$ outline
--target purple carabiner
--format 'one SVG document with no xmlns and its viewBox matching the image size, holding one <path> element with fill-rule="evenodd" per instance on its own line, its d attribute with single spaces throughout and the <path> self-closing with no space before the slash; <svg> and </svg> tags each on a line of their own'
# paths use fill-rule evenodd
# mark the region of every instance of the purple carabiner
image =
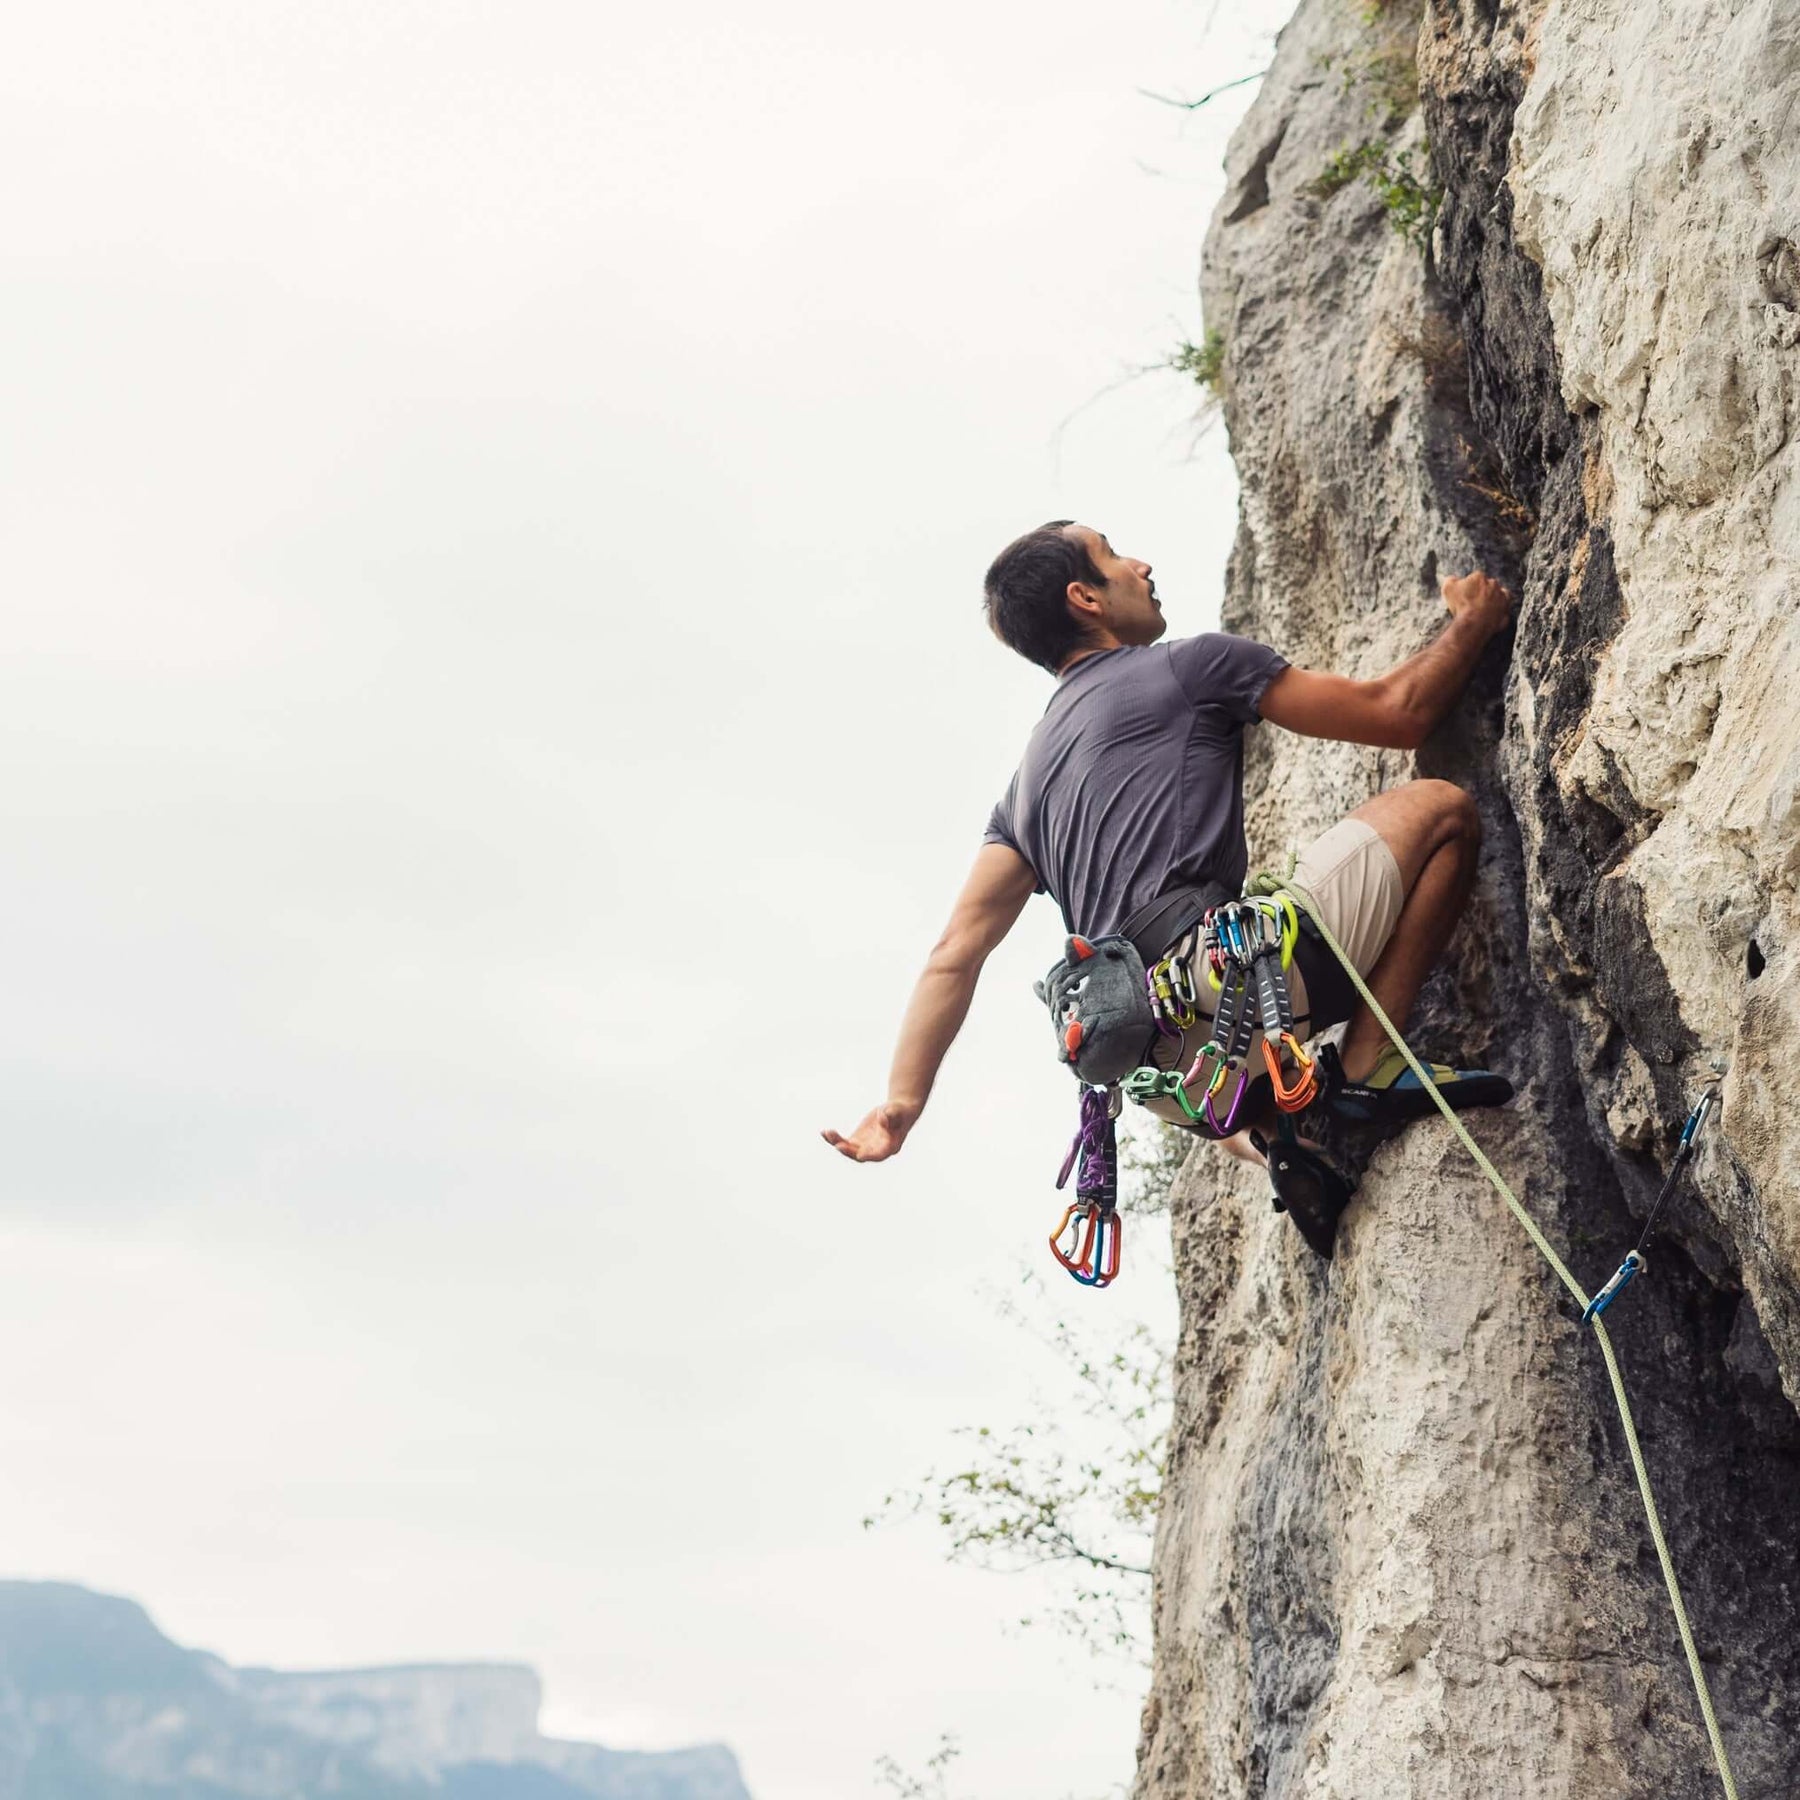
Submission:
<svg viewBox="0 0 1800 1800">
<path fill-rule="evenodd" d="M 1225 1120 L 1222 1124 L 1215 1116 L 1212 1101 L 1212 1091 L 1210 1087 L 1204 1099 L 1204 1109 L 1208 1123 L 1220 1138 L 1233 1135 L 1236 1118 L 1249 1082 L 1248 1066 L 1240 1071 L 1237 1089 Z"/>
</svg>

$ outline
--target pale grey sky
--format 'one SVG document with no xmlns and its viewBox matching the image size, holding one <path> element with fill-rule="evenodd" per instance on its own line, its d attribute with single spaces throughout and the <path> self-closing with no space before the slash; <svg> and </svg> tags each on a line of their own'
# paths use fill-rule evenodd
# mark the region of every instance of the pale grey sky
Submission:
<svg viewBox="0 0 1800 1800">
<path fill-rule="evenodd" d="M 1059 943 L 1044 901 L 997 956 L 932 1110 L 897 1163 L 852 1170 L 816 1141 L 880 1097 L 896 1014 L 1048 688 L 979 624 L 979 574 L 1000 542 L 1049 515 L 1081 515 L 1153 562 L 1176 632 L 1211 625 L 1236 504 L 1221 432 L 1194 443 L 1191 391 L 1162 374 L 1076 407 L 1200 329 L 1194 276 L 1225 137 L 1253 88 L 1186 117 L 1134 90 L 1198 91 L 1260 67 L 1287 6 L 1182 0 L 912 7 L 902 17 L 798 0 L 631 11 L 573 4 L 192 0 L 162 7 L 75 3 L 15 23 L 0 80 L 0 302 L 7 323 L 0 871 L 4 1573 L 58 1576 L 141 1597 L 170 1632 L 245 1663 L 522 1657 L 546 1674 L 551 1725 L 627 1747 L 724 1738 L 762 1800 L 846 1800 L 885 1750 L 916 1763 L 950 1729 L 979 1800 L 1097 1794 L 1130 1770 L 1137 1696 L 1082 1698 L 1089 1671 L 1053 1641 L 1003 1636 L 1032 1584 L 943 1567 L 929 1531 L 861 1532 L 881 1493 L 947 1454 L 955 1424 L 1016 1417 L 1050 1371 L 981 1296 L 1043 1260 L 1072 1101 L 1027 988 Z M 1067 1301 L 1098 1321 L 1168 1308 L 1146 1279 Z"/>
</svg>

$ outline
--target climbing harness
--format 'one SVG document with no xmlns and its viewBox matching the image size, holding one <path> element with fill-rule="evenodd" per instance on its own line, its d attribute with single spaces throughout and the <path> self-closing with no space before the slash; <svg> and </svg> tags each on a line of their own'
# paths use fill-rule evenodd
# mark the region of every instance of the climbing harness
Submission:
<svg viewBox="0 0 1800 1800">
<path fill-rule="evenodd" d="M 1717 1106 L 1719 1081 L 1715 1079 L 1707 1085 L 1688 1116 L 1681 1133 L 1676 1153 L 1635 1245 L 1606 1284 L 1587 1304 L 1583 1312 L 1583 1323 L 1592 1323 L 1607 1310 L 1636 1276 L 1646 1270 L 1648 1265 L 1644 1250 L 1660 1210 L 1673 1193 L 1691 1156 L 1695 1140 L 1709 1113 Z"/>
<path fill-rule="evenodd" d="M 1104 1287 L 1118 1275 L 1122 1236 L 1116 1210 L 1116 1120 L 1123 1100 L 1173 1099 L 1189 1120 L 1219 1138 L 1234 1132 L 1251 1078 L 1247 1060 L 1257 1028 L 1276 1103 L 1287 1114 L 1305 1109 L 1320 1091 L 1317 1067 L 1296 1033 L 1287 976 L 1302 934 L 1301 915 L 1286 895 L 1230 899 L 1227 890 L 1191 890 L 1156 905 L 1148 922 L 1106 938 L 1069 937 L 1064 956 L 1035 987 L 1056 1028 L 1058 1053 L 1083 1082 L 1081 1122 L 1057 1183 L 1059 1191 L 1079 1165 L 1076 1195 L 1050 1240 L 1055 1260 L 1083 1285 Z M 1187 1068 L 1162 1069 L 1151 1059 L 1158 1040 L 1181 1042 L 1201 1018 L 1201 973 L 1215 996 L 1211 1034 Z M 1179 932 L 1170 948 L 1153 956 L 1140 947 L 1172 926 Z"/>
<path fill-rule="evenodd" d="M 1318 1093 L 1315 1063 L 1296 1036 L 1286 975 L 1300 930 L 1292 902 L 1243 899 L 1215 908 L 1203 920 L 1198 939 L 1186 941 L 1146 972 L 1153 1010 L 1162 1035 L 1178 1038 L 1197 1021 L 1195 961 L 1204 960 L 1208 984 L 1217 995 L 1211 1034 L 1186 1070 L 1140 1065 L 1121 1084 L 1125 1096 L 1140 1105 L 1161 1097 L 1175 1100 L 1189 1119 L 1221 1137 L 1232 1134 L 1251 1075 L 1244 1062 L 1259 1022 L 1264 1034 L 1263 1051 L 1279 1106 L 1285 1111 L 1301 1111 Z M 1235 1076 L 1235 1088 L 1221 1120 L 1214 1100 Z M 1162 996 L 1170 994 L 1185 1011 L 1174 1011 Z M 1286 1078 L 1283 1057 L 1292 1059 L 1294 1076 Z M 1203 1099 L 1196 1105 L 1190 1090 L 1201 1086 Z"/>
<path fill-rule="evenodd" d="M 1079 1127 L 1055 1185 L 1063 1190 L 1072 1172 L 1076 1175 L 1076 1199 L 1067 1207 L 1049 1241 L 1053 1256 L 1078 1282 L 1091 1287 L 1107 1287 L 1118 1275 L 1122 1250 L 1122 1223 L 1117 1212 L 1116 1093 L 1101 1086 L 1083 1086 Z"/>
<path fill-rule="evenodd" d="M 1653 1541 L 1726 1800 L 1740 1800 L 1660 1518 L 1617 1357 L 1599 1310 L 1593 1308 L 1588 1296 L 1442 1094 L 1428 1068 L 1418 1060 L 1326 924 L 1314 899 L 1292 881 L 1292 865 L 1286 877 L 1260 873 L 1245 887 L 1248 895 L 1289 895 L 1309 915 L 1360 996 L 1480 1168 L 1578 1305 L 1600 1345 Z M 1716 1104 L 1716 1085 L 1703 1094 L 1683 1131 L 1682 1142 L 1656 1205 L 1668 1196 L 1711 1104 Z M 1623 1265 L 1610 1284 L 1614 1299 L 1643 1265 L 1640 1245 L 1625 1260 L 1637 1263 L 1628 1276 Z M 1654 1206 L 1645 1227 L 1646 1237 L 1657 1210 Z"/>
</svg>

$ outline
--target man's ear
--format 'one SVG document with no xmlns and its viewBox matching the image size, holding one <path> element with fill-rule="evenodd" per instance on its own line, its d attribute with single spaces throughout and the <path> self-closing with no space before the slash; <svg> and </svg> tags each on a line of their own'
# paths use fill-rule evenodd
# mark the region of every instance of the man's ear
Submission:
<svg viewBox="0 0 1800 1800">
<path fill-rule="evenodd" d="M 1082 621 L 1094 621 L 1100 617 L 1103 603 L 1093 591 L 1080 582 L 1071 582 L 1066 589 L 1067 604 L 1072 614 Z"/>
</svg>

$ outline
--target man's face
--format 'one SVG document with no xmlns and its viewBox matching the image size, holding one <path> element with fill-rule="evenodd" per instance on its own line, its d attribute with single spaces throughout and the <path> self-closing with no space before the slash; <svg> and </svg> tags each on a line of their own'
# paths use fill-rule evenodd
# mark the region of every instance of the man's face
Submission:
<svg viewBox="0 0 1800 1800">
<path fill-rule="evenodd" d="M 1064 530 L 1084 543 L 1106 586 L 1097 595 L 1102 609 L 1095 619 L 1123 644 L 1137 646 L 1153 644 L 1168 628 L 1155 592 L 1151 564 L 1117 552 L 1103 533 L 1082 525 L 1071 525 Z"/>
</svg>

